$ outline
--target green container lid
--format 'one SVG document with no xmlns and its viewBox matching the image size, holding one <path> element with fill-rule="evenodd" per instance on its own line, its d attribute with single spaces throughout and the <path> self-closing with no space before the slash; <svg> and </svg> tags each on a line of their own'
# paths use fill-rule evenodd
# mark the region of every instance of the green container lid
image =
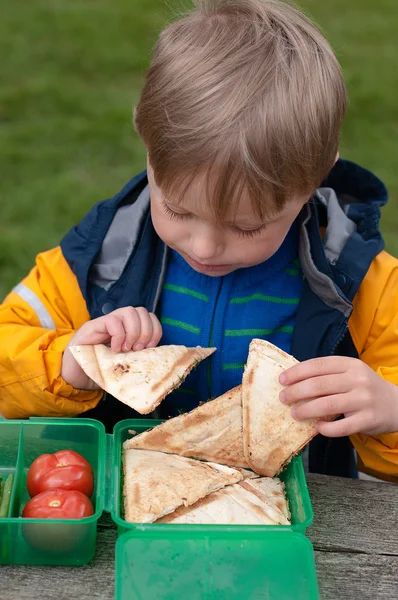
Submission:
<svg viewBox="0 0 398 600">
<path fill-rule="evenodd" d="M 116 565 L 115 600 L 175 600 L 181 598 L 197 600 L 319 600 L 312 545 L 302 534 L 290 531 L 270 531 L 266 537 L 262 532 L 256 533 L 251 527 L 244 535 L 244 529 L 240 528 L 239 532 L 216 532 L 205 536 L 201 533 L 148 531 L 127 533 L 119 538 L 116 545 Z"/>
</svg>

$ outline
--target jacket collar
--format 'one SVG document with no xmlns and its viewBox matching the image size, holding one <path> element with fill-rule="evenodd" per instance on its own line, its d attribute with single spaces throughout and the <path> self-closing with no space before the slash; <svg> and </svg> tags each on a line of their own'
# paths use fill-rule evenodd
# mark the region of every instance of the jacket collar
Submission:
<svg viewBox="0 0 398 600">
<path fill-rule="evenodd" d="M 312 291 L 330 307 L 338 309 L 348 318 L 352 310 L 352 301 L 372 262 L 385 246 L 379 229 L 380 207 L 386 204 L 388 199 L 387 191 L 384 185 L 375 175 L 351 162 L 340 159 L 320 188 L 300 215 L 300 259 L 304 274 Z M 324 236 L 320 233 L 323 225 L 325 229 Z"/>
</svg>

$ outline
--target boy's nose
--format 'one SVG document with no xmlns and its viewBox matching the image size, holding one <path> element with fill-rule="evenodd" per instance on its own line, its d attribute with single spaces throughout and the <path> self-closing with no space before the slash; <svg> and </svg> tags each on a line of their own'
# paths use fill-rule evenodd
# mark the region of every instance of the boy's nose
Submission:
<svg viewBox="0 0 398 600">
<path fill-rule="evenodd" d="M 209 236 L 202 236 L 198 237 L 195 237 L 192 242 L 191 249 L 193 256 L 191 257 L 200 262 L 204 262 L 209 261 L 217 257 L 220 253 L 220 245 L 215 237 Z"/>
</svg>

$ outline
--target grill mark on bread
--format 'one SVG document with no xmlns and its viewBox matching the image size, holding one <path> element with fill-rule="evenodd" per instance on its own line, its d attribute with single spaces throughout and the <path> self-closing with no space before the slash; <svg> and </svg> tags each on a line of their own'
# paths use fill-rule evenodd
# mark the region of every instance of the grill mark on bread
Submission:
<svg viewBox="0 0 398 600">
<path fill-rule="evenodd" d="M 249 387 L 250 386 L 253 384 L 254 373 L 254 369 L 251 368 L 246 371 L 245 376 L 246 383 Z"/>
<path fill-rule="evenodd" d="M 261 519 L 265 516 L 271 520 L 275 522 L 269 515 L 267 515 L 265 510 L 261 508 L 256 504 L 253 503 L 247 500 L 247 504 L 251 511 Z"/>
<path fill-rule="evenodd" d="M 130 367 L 128 364 L 122 363 L 117 363 L 113 368 L 114 373 L 118 375 L 121 374 L 125 374 L 130 372 Z"/>
<path fill-rule="evenodd" d="M 138 504 L 140 502 L 141 496 L 139 486 L 137 483 L 135 483 L 133 489 L 132 496 L 133 502 L 134 504 Z"/>
<path fill-rule="evenodd" d="M 168 431 L 163 431 L 161 425 L 151 430 L 151 447 L 156 448 L 163 448 L 163 446 L 167 444 L 169 438 L 172 437 L 172 434 L 167 432 Z M 138 438 L 136 442 L 139 442 Z"/>
<path fill-rule="evenodd" d="M 269 455 L 267 460 L 267 464 L 263 470 L 265 475 L 273 476 L 276 469 L 277 473 L 280 469 L 280 466 L 283 465 L 286 459 L 286 453 L 283 447 L 277 446 Z"/>
</svg>

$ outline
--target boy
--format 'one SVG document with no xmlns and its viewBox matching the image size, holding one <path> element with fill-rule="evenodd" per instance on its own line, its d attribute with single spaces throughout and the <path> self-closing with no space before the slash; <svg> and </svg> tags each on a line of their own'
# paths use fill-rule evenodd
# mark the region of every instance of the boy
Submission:
<svg viewBox="0 0 398 600">
<path fill-rule="evenodd" d="M 339 65 L 328 43 L 305 17 L 285 3 L 263 0 L 203 0 L 192 13 L 166 28 L 159 38 L 135 115 L 135 125 L 147 149 L 148 171 L 134 178 L 115 198 L 96 205 L 80 224 L 67 234 L 59 248 L 38 255 L 36 267 L 6 298 L 0 312 L 0 412 L 6 417 L 85 415 L 100 418 L 110 430 L 116 421 L 134 414 L 128 408 L 108 397 L 80 370 L 67 347 L 72 344 L 108 343 L 115 352 L 167 344 L 216 346 L 219 351 L 192 373 L 183 386 L 160 405 L 160 417 L 169 417 L 222 393 L 240 383 L 250 340 L 262 336 L 304 362 L 282 374 L 283 391 L 279 400 L 291 404 L 295 418 L 343 416 L 333 422 L 319 421 L 319 434 L 310 445 L 309 468 L 314 471 L 355 477 L 354 444 L 361 469 L 383 478 L 398 480 L 398 350 L 398 261 L 386 254 L 378 227 L 379 207 L 387 201 L 385 187 L 375 176 L 351 163 L 337 159 L 340 130 L 346 107 L 346 92 Z"/>
</svg>

